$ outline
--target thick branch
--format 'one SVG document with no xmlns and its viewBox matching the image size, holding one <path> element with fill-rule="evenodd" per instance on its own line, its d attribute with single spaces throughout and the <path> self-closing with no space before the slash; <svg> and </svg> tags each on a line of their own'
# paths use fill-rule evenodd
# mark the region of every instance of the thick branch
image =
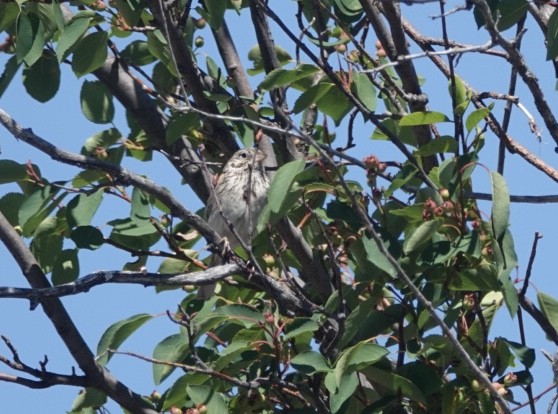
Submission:
<svg viewBox="0 0 558 414">
<path fill-rule="evenodd" d="M 58 334 L 79 366 L 94 386 L 104 392 L 111 398 L 134 413 L 155 414 L 154 410 L 146 407 L 142 397 L 134 392 L 114 377 L 103 367 L 96 363 L 93 354 L 61 302 L 58 298 L 48 298 L 40 301 L 45 313 L 54 326 Z M 38 289 L 51 287 L 47 279 L 33 255 L 21 238 L 15 231 L 5 217 L 0 212 L 0 239 L 4 244 L 21 269 L 22 273 L 32 287 Z"/>
<path fill-rule="evenodd" d="M 165 274 L 128 271 L 96 271 L 73 282 L 50 287 L 37 289 L 6 287 L 0 287 L 0 297 L 7 298 L 20 298 L 29 299 L 32 303 L 40 301 L 45 298 L 67 296 L 87 292 L 93 287 L 106 284 L 137 284 L 145 286 L 178 286 L 190 285 L 199 286 L 213 284 L 231 275 L 245 273 L 242 267 L 237 264 L 227 264 L 225 265 L 212 267 L 204 271 L 181 274 Z"/>
</svg>

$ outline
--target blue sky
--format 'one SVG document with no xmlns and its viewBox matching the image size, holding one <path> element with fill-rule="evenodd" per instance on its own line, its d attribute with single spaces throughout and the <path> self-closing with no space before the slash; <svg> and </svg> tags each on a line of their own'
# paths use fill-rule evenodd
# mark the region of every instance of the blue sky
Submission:
<svg viewBox="0 0 558 414">
<path fill-rule="evenodd" d="M 109 286 L 97 287 L 88 293 L 64 298 L 64 304 L 93 350 L 104 330 L 112 323 L 138 313 L 149 313 L 161 316 L 151 321 L 123 345 L 122 349 L 150 356 L 157 342 L 176 331 L 176 326 L 168 322 L 163 312 L 174 309 L 183 292 L 164 292 L 156 295 L 153 290 L 135 286 Z M 54 99 L 44 105 L 33 101 L 22 87 L 20 73 L 0 100 L 0 106 L 22 124 L 61 148 L 78 152 L 85 139 L 105 127 L 88 122 L 80 112 L 79 93 L 83 79 L 92 80 L 91 75 L 78 80 L 68 68 L 63 67 L 60 91 Z M 523 278 L 535 230 L 543 233 L 535 263 L 529 297 L 534 300 L 537 289 L 558 297 L 558 281 L 554 254 L 558 245 L 558 227 L 553 215 L 556 211 L 555 205 L 513 205 L 511 219 L 513 235 L 519 260 L 518 277 Z M 22 300 L 0 299 L 0 333 L 8 336 L 19 351 L 23 361 L 35 367 L 48 354 L 50 370 L 62 373 L 72 372 L 69 355 L 41 310 L 30 311 L 28 303 Z M 56 387 L 39 391 L 0 382 L 1 410 L 7 412 L 24 412 L 41 407 L 41 412 L 58 413 L 68 410 L 79 389 Z M 457 73 L 479 91 L 506 92 L 509 69 L 492 58 L 465 55 L 459 62 Z M 558 193 L 555 183 L 516 156 L 508 155 L 505 175 L 511 194 L 536 195 Z M 4 130 L 0 130 L 0 159 L 12 159 L 22 163 L 30 160 L 40 166 L 44 176 L 50 180 L 69 179 L 77 173 L 75 169 L 55 163 L 37 151 L 14 139 Z M 523 47 L 529 64 L 540 80 L 549 103 L 555 107 L 557 101 L 553 66 L 545 60 L 545 51 L 538 28 L 528 19 L 528 30 L 523 39 Z M 180 182 L 180 178 L 159 155 L 155 155 L 155 162 L 142 163 L 127 158 L 124 165 L 167 187 L 191 210 L 199 209 L 200 203 Z M 510 130 L 513 137 L 552 166 L 557 167 L 555 145 L 538 117 L 537 121 L 542 133 L 541 143 L 529 131 L 526 118 L 514 108 L 514 117 Z M 109 368 L 119 379 L 139 393 L 148 394 L 154 389 L 150 365 L 124 356 L 117 356 L 110 361 Z M 546 360 L 540 353 L 541 347 L 552 352 L 555 348 L 545 337 L 539 327 L 526 316 L 527 343 L 537 351 L 534 388 L 537 393 L 552 383 L 552 372 Z M 416 61 L 419 73 L 425 78 L 424 91 L 430 96 L 430 109 L 449 113 L 447 82 L 426 58 Z M 97 270 L 119 269 L 130 258 L 105 245 L 101 250 L 80 255 L 81 275 Z M 489 39 L 484 31 L 477 31 L 471 12 L 461 12 L 448 18 L 449 37 L 470 44 L 483 44 Z M 358 158 L 374 153 L 384 160 L 401 159 L 388 143 L 368 140 L 372 132 L 370 125 L 359 124 L 355 132 L 358 147 L 351 154 Z M 411 22 L 434 37 L 440 37 L 440 24 L 427 17 L 439 13 L 436 4 L 405 6 L 405 13 Z M 244 32 L 247 22 L 229 11 L 227 16 L 234 20 L 230 26 L 243 59 L 254 44 L 252 32 Z M 14 262 L 1 245 L 0 254 L 3 258 L 1 286 L 27 286 Z M 506 310 L 502 308 L 496 319 L 492 336 L 504 336 L 519 343 L 517 320 L 511 321 Z M 105 221 L 121 208 L 123 218 L 129 213 L 129 206 L 118 200 L 112 200 L 93 221 L 108 233 Z M 489 169 L 496 169 L 497 139 L 489 132 L 481 160 Z M 488 192 L 490 188 L 489 174 L 484 168 L 478 168 L 475 174 L 475 190 Z M 517 94 L 528 109 L 535 115 L 532 99 L 520 81 Z M 129 132 L 119 105 L 114 124 L 124 133 Z M 209 33 L 206 28 L 206 45 L 198 52 L 215 56 Z M 289 43 L 275 31 L 275 41 L 285 47 Z M 346 130 L 342 125 L 337 131 L 340 141 L 344 142 Z M 0 196 L 17 188 L 2 185 Z M 547 397 L 536 406 L 542 411 L 546 410 Z M 485 214 L 490 215 L 490 203 L 482 203 Z M 156 270 L 158 262 L 149 260 L 149 270 Z M 353 178 L 363 180 L 362 171 L 356 171 Z M 462 2 L 448 1 L 448 9 Z M 110 403 L 111 412 L 118 412 L 115 403 Z M 0 353 L 7 355 L 7 350 L 0 344 Z M 0 54 L 0 66 L 7 58 Z M 504 106 L 499 102 L 497 112 Z M 517 394 L 523 402 L 525 395 Z M 447 133 L 453 129 L 449 123 Z M 505 34 L 512 37 L 512 30 Z"/>
</svg>

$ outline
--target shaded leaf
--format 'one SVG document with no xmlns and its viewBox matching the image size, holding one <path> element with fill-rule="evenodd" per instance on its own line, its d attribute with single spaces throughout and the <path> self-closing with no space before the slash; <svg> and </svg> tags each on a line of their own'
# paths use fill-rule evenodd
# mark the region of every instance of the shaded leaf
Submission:
<svg viewBox="0 0 558 414">
<path fill-rule="evenodd" d="M 291 365 L 298 371 L 310 375 L 319 372 L 329 372 L 331 369 L 327 361 L 324 356 L 320 353 L 315 351 L 306 351 L 298 354 L 290 360 Z"/>
<path fill-rule="evenodd" d="M 28 178 L 27 169 L 25 165 L 16 162 L 11 160 L 3 159 L 5 160 L 0 160 L 0 184 L 9 183 L 19 181 Z"/>
<path fill-rule="evenodd" d="M 406 238 L 403 244 L 403 251 L 407 254 L 416 251 L 429 241 L 430 241 L 433 235 L 437 232 L 441 225 L 441 223 L 437 220 L 431 220 L 422 223 Z"/>
<path fill-rule="evenodd" d="M 196 404 L 202 404 L 207 406 L 207 411 L 210 413 L 224 413 L 228 412 L 228 408 L 222 396 L 216 391 L 214 387 L 207 385 L 200 385 L 190 384 L 186 386 L 187 390 L 187 394 L 192 400 Z"/>
<path fill-rule="evenodd" d="M 133 64 L 138 66 L 142 66 L 150 64 L 156 61 L 156 57 L 151 54 L 148 46 L 146 41 L 140 40 L 134 40 L 125 47 L 120 54 L 121 58 L 125 59 Z"/>
<path fill-rule="evenodd" d="M 81 249 L 85 249 L 94 250 L 98 248 L 104 243 L 104 239 L 103 235 L 99 229 L 95 227 L 91 226 L 78 226 L 72 230 L 70 236 L 71 240 L 75 243 L 77 247 Z"/>
<path fill-rule="evenodd" d="M 306 333 L 312 333 L 319 329 L 319 326 L 317 322 L 309 318 L 296 318 L 285 326 L 285 334 L 282 338 L 283 342 Z"/>
<path fill-rule="evenodd" d="M 7 61 L 4 67 L 4 70 L 0 76 L 0 99 L 10 84 L 22 63 L 18 63 L 16 54 L 9 59 Z M 0 8 L 1 6 L 5 3 L 0 3 Z"/>
<path fill-rule="evenodd" d="M 60 252 L 56 259 L 53 266 L 51 279 L 54 285 L 58 285 L 75 281 L 79 275 L 79 261 L 77 253 L 78 249 L 65 249 Z"/>
<path fill-rule="evenodd" d="M 48 101 L 54 97 L 58 90 L 60 85 L 60 69 L 57 61 L 53 54 L 49 51 L 45 51 L 34 64 L 23 71 L 23 83 L 28 94 L 36 100 L 43 103 Z"/>
<path fill-rule="evenodd" d="M 341 379 L 348 374 L 373 364 L 377 362 L 390 353 L 386 348 L 385 348 L 378 345 L 364 342 L 360 342 L 355 346 L 345 349 L 337 359 L 334 370 L 338 387 L 341 382 Z"/>
<path fill-rule="evenodd" d="M 111 123 L 114 117 L 115 108 L 114 107 L 112 94 L 104 84 L 100 81 L 84 81 L 81 89 L 80 96 L 81 108 L 82 112 L 89 121 L 99 124 Z"/>
<path fill-rule="evenodd" d="M 0 198 L 0 211 L 6 218 L 10 224 L 14 227 L 19 225 L 18 217 L 18 213 L 21 206 L 25 199 L 24 195 L 20 193 L 7 193 Z"/>
<path fill-rule="evenodd" d="M 307 64 L 301 64 L 292 69 L 287 69 L 279 68 L 272 71 L 268 74 L 260 84 L 259 88 L 263 90 L 269 90 L 280 87 L 287 86 L 301 79 L 314 76 L 319 70 L 316 66 Z"/>
<path fill-rule="evenodd" d="M 527 13 L 528 5 L 529 4 L 527 0 L 503 0 L 498 3 L 498 8 L 499 14 L 497 22 L 497 27 L 499 31 L 504 31 L 512 27 L 520 21 L 525 15 Z"/>
<path fill-rule="evenodd" d="M 546 39 L 547 43 L 547 52 L 546 59 L 551 60 L 558 57 L 558 9 L 554 9 L 549 19 L 548 18 Z"/>
</svg>

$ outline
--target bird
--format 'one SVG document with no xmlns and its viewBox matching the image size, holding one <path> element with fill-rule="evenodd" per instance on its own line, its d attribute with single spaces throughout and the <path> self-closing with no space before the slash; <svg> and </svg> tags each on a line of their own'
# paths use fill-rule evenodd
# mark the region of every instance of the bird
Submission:
<svg viewBox="0 0 558 414">
<path fill-rule="evenodd" d="M 235 152 L 225 165 L 208 200 L 206 208 L 207 222 L 219 235 L 227 240 L 229 247 L 233 250 L 241 245 L 237 237 L 231 230 L 227 222 L 228 221 L 245 244 L 249 243 L 255 235 L 257 220 L 266 203 L 268 189 L 270 184 L 263 165 L 263 161 L 266 157 L 262 151 L 256 148 L 246 148 Z M 199 286 L 197 297 L 206 301 L 214 294 L 215 284 Z M 213 254 L 209 266 L 217 265 L 221 259 L 217 254 Z"/>
</svg>

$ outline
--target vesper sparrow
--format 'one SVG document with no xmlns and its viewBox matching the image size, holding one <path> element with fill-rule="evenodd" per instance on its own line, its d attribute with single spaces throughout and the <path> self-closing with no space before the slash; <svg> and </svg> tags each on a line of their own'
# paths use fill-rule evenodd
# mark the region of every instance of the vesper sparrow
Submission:
<svg viewBox="0 0 558 414">
<path fill-rule="evenodd" d="M 240 243 L 229 227 L 223 216 L 232 224 L 236 232 L 246 244 L 255 234 L 257 220 L 265 204 L 269 181 L 265 173 L 262 162 L 265 158 L 263 152 L 254 148 L 238 150 L 226 164 L 208 201 L 206 210 L 209 224 L 218 234 L 227 239 L 231 249 L 238 247 Z M 208 285 L 198 288 L 198 297 L 206 300 L 210 298 L 216 285 Z M 212 255 L 211 266 L 219 263 L 220 258 L 216 255 Z M 248 234 L 250 223 L 252 227 L 252 234 Z M 250 191 L 247 189 L 250 181 Z"/>
</svg>

